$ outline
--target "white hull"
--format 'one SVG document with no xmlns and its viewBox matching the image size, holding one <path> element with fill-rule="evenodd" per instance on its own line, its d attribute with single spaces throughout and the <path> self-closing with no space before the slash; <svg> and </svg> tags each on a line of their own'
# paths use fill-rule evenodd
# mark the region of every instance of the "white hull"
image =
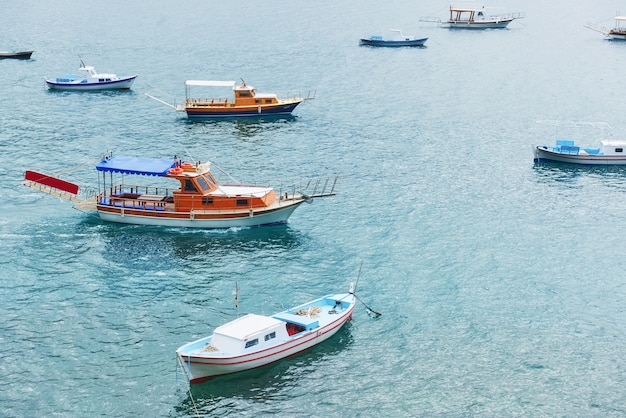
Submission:
<svg viewBox="0 0 626 418">
<path fill-rule="evenodd" d="M 334 321 L 324 326 L 305 333 L 276 346 L 247 355 L 231 356 L 226 356 L 222 358 L 206 356 L 187 356 L 183 354 L 187 346 L 180 347 L 178 354 L 185 368 L 191 383 L 200 383 L 221 375 L 230 374 L 264 366 L 306 350 L 332 337 L 344 324 L 351 319 L 355 305 L 353 301 L 349 310 L 345 312 Z M 190 345 L 197 344 L 204 339 L 188 344 Z"/>
<path fill-rule="evenodd" d="M 454 21 L 448 21 L 449 28 L 454 29 L 458 28 L 459 29 L 499 29 L 506 28 L 513 19 L 509 20 L 498 21 L 488 22 L 476 22 Z"/>
<path fill-rule="evenodd" d="M 286 204 L 270 211 L 259 212 L 238 217 L 226 217 L 227 213 L 221 218 L 203 219 L 200 211 L 181 218 L 168 217 L 166 213 L 161 216 L 154 216 L 154 211 L 146 211 L 128 210 L 112 212 L 98 209 L 99 217 L 104 221 L 129 224 L 159 226 L 212 229 L 242 227 L 252 227 L 264 225 L 285 223 L 296 208 L 305 201 L 302 200 L 291 204 Z"/>
<path fill-rule="evenodd" d="M 582 165 L 626 165 L 626 156 L 589 155 L 582 155 L 564 154 L 547 150 L 539 147 L 534 147 L 534 153 L 535 155 L 534 162 L 545 162 L 547 161 Z"/>
<path fill-rule="evenodd" d="M 46 83 L 50 89 L 56 90 L 73 91 L 90 91 L 109 90 L 130 89 L 136 77 L 135 76 L 113 81 L 103 82 L 79 83 L 81 82 L 63 83 L 59 83 L 52 80 L 46 80 Z"/>
</svg>

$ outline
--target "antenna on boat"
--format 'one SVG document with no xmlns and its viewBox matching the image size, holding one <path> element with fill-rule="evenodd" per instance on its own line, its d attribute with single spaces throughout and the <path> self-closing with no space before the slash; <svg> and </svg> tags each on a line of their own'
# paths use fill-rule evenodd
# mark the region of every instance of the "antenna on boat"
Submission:
<svg viewBox="0 0 626 418">
<path fill-rule="evenodd" d="M 78 56 L 80 60 L 82 67 L 86 67 L 86 65 L 83 60 L 81 56 L 80 55 L 79 53 Z"/>
<path fill-rule="evenodd" d="M 356 294 L 356 289 L 360 278 L 363 261 L 362 259 L 359 269 L 356 282 L 353 287 L 351 292 L 357 300 L 363 304 L 368 314 L 374 315 L 374 317 L 378 317 L 382 315 L 381 313 L 371 308 L 362 301 Z"/>
<path fill-rule="evenodd" d="M 237 312 L 237 318 L 239 317 L 238 302 L 238 297 L 239 289 L 238 282 L 236 282 L 235 295 L 235 304 Z"/>
<path fill-rule="evenodd" d="M 242 82 L 242 86 L 246 86 L 245 80 L 242 79 L 244 78 L 240 78 Z"/>
</svg>

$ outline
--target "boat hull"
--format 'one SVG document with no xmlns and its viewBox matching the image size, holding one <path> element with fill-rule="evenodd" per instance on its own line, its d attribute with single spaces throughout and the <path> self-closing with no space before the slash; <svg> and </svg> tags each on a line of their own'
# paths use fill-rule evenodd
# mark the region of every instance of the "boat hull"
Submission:
<svg viewBox="0 0 626 418">
<path fill-rule="evenodd" d="M 475 21 L 472 22 L 468 21 L 448 21 L 447 24 L 450 29 L 502 29 L 507 27 L 514 19 L 502 19 L 504 20 L 479 22 Z"/>
<path fill-rule="evenodd" d="M 626 165 L 626 156 L 589 155 L 584 155 L 566 154 L 552 151 L 539 146 L 534 148 L 534 162 L 554 162 L 584 165 Z"/>
<path fill-rule="evenodd" d="M 207 338 L 196 341 L 180 348 L 177 353 L 192 384 L 202 383 L 219 376 L 253 369 L 265 366 L 290 356 L 296 355 L 321 343 L 332 337 L 346 323 L 352 318 L 355 303 L 353 299 L 350 308 L 338 316 L 335 320 L 320 327 L 291 338 L 286 341 L 264 350 L 246 355 L 228 356 L 221 357 L 206 355 L 197 355 L 185 354 L 187 347 L 210 340 Z"/>
<path fill-rule="evenodd" d="M 295 210 L 304 200 L 291 203 L 285 203 L 280 206 L 264 210 L 257 210 L 249 212 L 202 211 L 188 212 L 171 212 L 114 207 L 105 205 L 98 205 L 97 210 L 102 221 L 140 225 L 210 229 L 217 229 L 241 227 L 250 227 L 286 223 L 288 219 Z"/>
<path fill-rule="evenodd" d="M 0 59 L 20 59 L 25 60 L 30 59 L 33 52 L 34 51 L 22 51 L 18 52 L 0 52 Z"/>
<path fill-rule="evenodd" d="M 86 82 L 56 82 L 56 81 L 47 79 L 46 83 L 49 88 L 53 90 L 74 91 L 89 91 L 112 90 L 126 90 L 130 89 L 136 77 L 137 76 L 131 76 L 112 81 L 104 82 L 92 82 L 94 83 Z"/>
<path fill-rule="evenodd" d="M 210 119 L 251 117 L 278 116 L 290 115 L 295 109 L 304 99 L 300 99 L 292 101 L 284 101 L 281 103 L 269 105 L 249 106 L 233 106 L 229 107 L 219 106 L 208 106 L 186 107 L 185 110 L 189 119 Z"/>
<path fill-rule="evenodd" d="M 365 46 L 384 47 L 420 47 L 424 45 L 428 38 L 422 38 L 424 39 L 406 40 L 401 41 L 387 40 L 381 40 L 361 39 L 360 44 Z"/>
</svg>

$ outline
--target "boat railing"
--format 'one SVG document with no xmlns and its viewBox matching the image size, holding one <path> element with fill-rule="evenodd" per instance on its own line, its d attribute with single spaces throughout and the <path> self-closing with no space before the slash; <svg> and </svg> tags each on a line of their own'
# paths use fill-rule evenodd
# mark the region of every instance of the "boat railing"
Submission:
<svg viewBox="0 0 626 418">
<path fill-rule="evenodd" d="M 286 194 L 288 196 L 290 192 L 292 196 L 301 195 L 308 198 L 331 196 L 335 195 L 336 184 L 341 176 L 330 176 L 326 177 L 312 178 L 292 181 L 286 184 L 281 182 L 277 187 L 278 193 L 281 197 Z"/>
<path fill-rule="evenodd" d="M 196 107 L 217 106 L 227 106 L 233 102 L 226 98 L 186 98 L 186 107 Z"/>
</svg>

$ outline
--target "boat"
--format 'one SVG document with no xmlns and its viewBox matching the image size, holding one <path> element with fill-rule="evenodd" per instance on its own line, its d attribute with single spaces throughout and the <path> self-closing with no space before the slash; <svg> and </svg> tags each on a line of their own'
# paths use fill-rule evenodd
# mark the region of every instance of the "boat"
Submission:
<svg viewBox="0 0 626 418">
<path fill-rule="evenodd" d="M 0 51 L 0 59 L 19 59 L 26 60 L 30 59 L 32 54 L 35 51 L 22 51 L 12 52 Z"/>
<path fill-rule="evenodd" d="M 269 316 L 254 314 L 247 314 L 216 328 L 211 335 L 186 344 L 176 350 L 177 360 L 192 384 L 205 382 L 218 376 L 235 373 L 265 366 L 308 349 L 330 338 L 346 323 L 351 319 L 356 301 L 352 283 L 349 293 L 327 295 Z"/>
<path fill-rule="evenodd" d="M 304 97 L 280 98 L 274 93 L 258 93 L 254 87 L 247 85 L 243 79 L 241 85 L 233 81 L 191 80 L 185 80 L 186 96 L 185 105 L 172 105 L 149 94 L 147 96 L 181 112 L 186 112 L 188 119 L 213 119 L 276 116 L 289 116 L 301 102 L 314 98 L 310 96 Z M 228 88 L 235 94 L 229 98 L 219 97 L 192 97 L 192 91 L 194 87 L 217 88 Z"/>
<path fill-rule="evenodd" d="M 622 140 L 608 139 L 604 138 L 605 131 L 611 127 L 605 122 L 579 122 L 557 121 L 539 121 L 539 123 L 548 123 L 553 124 L 558 127 L 565 126 L 579 130 L 584 127 L 590 127 L 594 129 L 600 129 L 603 135 L 599 141 L 599 145 L 594 147 L 585 147 L 577 145 L 575 140 L 571 139 L 556 139 L 555 146 L 540 145 L 542 146 L 533 146 L 534 159 L 534 163 L 549 162 L 568 163 L 582 165 L 626 165 L 626 141 Z"/>
<path fill-rule="evenodd" d="M 449 10 L 450 13 L 447 22 L 437 18 L 421 18 L 420 21 L 429 22 L 435 22 L 451 29 L 502 29 L 507 27 L 514 20 L 523 18 L 525 16 L 523 12 L 519 12 L 497 15 L 492 15 L 488 14 L 487 9 L 484 5 L 455 5 L 451 4 Z"/>
<path fill-rule="evenodd" d="M 613 28 L 608 29 L 604 27 L 598 27 L 594 25 L 590 24 L 586 24 L 585 27 L 598 32 L 602 33 L 606 39 L 611 40 L 626 40 L 626 27 L 624 27 L 622 22 L 626 22 L 626 16 L 617 15 L 614 19 L 615 19 L 615 24 Z"/>
<path fill-rule="evenodd" d="M 304 180 L 299 183 L 284 184 L 277 190 L 269 186 L 238 184 L 220 184 L 211 171 L 211 163 L 187 162 L 175 157 L 171 159 L 158 159 L 107 154 L 95 166 L 100 177 L 99 184 L 100 190 L 85 199 L 81 195 L 79 185 L 54 176 L 31 170 L 25 172 L 23 185 L 75 202 L 74 208 L 83 211 L 96 211 L 103 221 L 129 224 L 197 228 L 220 228 L 249 227 L 285 223 L 296 208 L 305 202 L 311 203 L 314 198 L 336 195 L 334 191 L 338 176 Z M 144 176 L 154 176 L 154 181 L 149 185 L 141 185 L 125 181 L 125 175 Z"/>
<path fill-rule="evenodd" d="M 582 147 L 575 145 L 575 141 L 569 140 L 557 140 L 555 146 L 538 146 L 534 147 L 534 162 L 538 163 L 543 162 L 555 162 L 576 164 L 583 165 L 626 165 L 626 141 L 622 140 L 601 140 L 598 147 Z"/>
<path fill-rule="evenodd" d="M 360 45 L 380 47 L 422 47 L 428 38 L 419 38 L 412 36 L 404 35 L 401 30 L 395 29 L 390 29 L 394 36 L 389 39 L 383 39 L 383 37 L 379 35 L 374 35 L 367 39 L 363 38 L 360 39 Z"/>
<path fill-rule="evenodd" d="M 103 73 L 98 73 L 93 66 L 87 66 L 81 58 L 81 66 L 77 69 L 85 75 L 78 75 L 70 74 L 55 78 L 45 80 L 48 87 L 53 90 L 76 91 L 90 91 L 113 90 L 129 90 L 137 76 L 135 75 L 131 76 L 119 77 L 115 74 Z"/>
</svg>

